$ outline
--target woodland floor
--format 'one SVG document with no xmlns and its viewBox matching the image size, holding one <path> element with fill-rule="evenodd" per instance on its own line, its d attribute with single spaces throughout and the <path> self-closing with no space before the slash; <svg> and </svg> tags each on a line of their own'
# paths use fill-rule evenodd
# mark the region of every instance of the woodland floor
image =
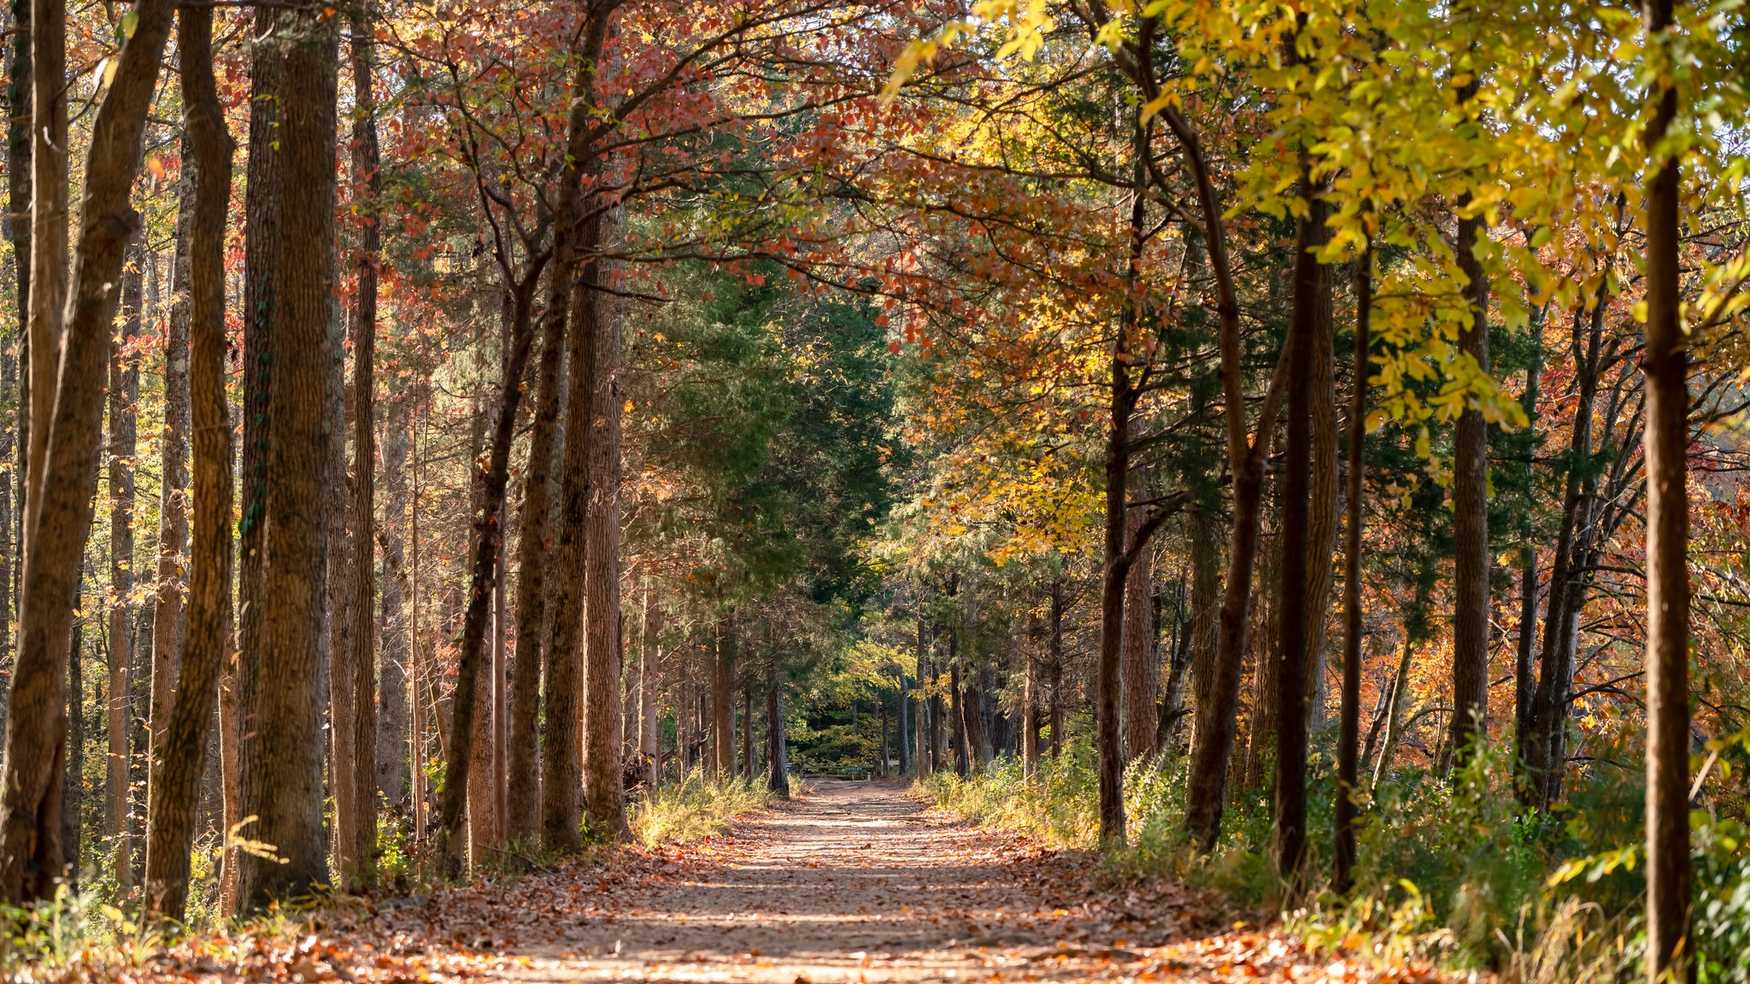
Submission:
<svg viewBox="0 0 1750 984">
<path fill-rule="evenodd" d="M 1120 887 L 1105 880 L 1090 855 L 1046 850 L 1021 838 L 974 827 L 930 811 L 895 784 L 815 781 L 808 796 L 743 819 L 726 835 L 680 849 L 621 852 L 604 861 L 333 916 L 300 941 L 238 939 L 205 952 L 190 946 L 148 965 L 143 979 L 421 980 L 747 982 L 1194 980 L 1378 981 L 1426 979 L 1413 968 L 1380 969 L 1314 956 L 1285 934 L 1238 928 L 1208 900 L 1170 885 Z"/>
</svg>

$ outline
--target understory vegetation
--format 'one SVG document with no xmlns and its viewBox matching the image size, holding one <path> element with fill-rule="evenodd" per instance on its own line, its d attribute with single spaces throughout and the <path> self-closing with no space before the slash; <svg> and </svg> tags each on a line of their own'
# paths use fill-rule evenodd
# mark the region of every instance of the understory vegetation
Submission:
<svg viewBox="0 0 1750 984">
<path fill-rule="evenodd" d="M 1168 753 L 1132 765 L 1125 774 L 1124 799 L 1135 830 L 1128 844 L 1101 855 L 1111 877 L 1122 879 L 1171 878 L 1211 891 L 1239 914 L 1278 917 L 1310 943 L 1334 951 L 1368 953 L 1390 962 L 1409 956 L 1429 957 L 1453 969 L 1488 969 L 1513 982 L 1562 982 L 1632 978 L 1644 960 L 1644 872 L 1640 828 L 1645 791 L 1629 761 L 1607 755 L 1577 775 L 1563 809 L 1528 815 L 1515 796 L 1510 759 L 1500 752 L 1483 752 L 1444 779 L 1422 769 L 1397 770 L 1371 791 L 1359 831 L 1360 862 L 1352 890 L 1339 895 L 1324 881 L 1302 903 L 1282 912 L 1287 894 L 1270 859 L 1272 836 L 1268 792 L 1244 790 L 1230 804 L 1217 847 L 1205 854 L 1184 840 L 1184 756 Z M 1072 741 L 1028 780 L 1018 759 L 1004 758 L 965 778 L 948 771 L 923 777 L 915 788 L 932 805 L 976 823 L 1027 833 L 1054 847 L 1098 850 L 1097 756 L 1086 741 Z M 1699 882 L 1695 924 L 1697 980 L 1711 984 L 1750 982 L 1750 871 L 1742 820 L 1699 813 L 1693 862 Z M 1334 781 L 1322 742 L 1312 765 L 1309 812 L 1314 830 L 1332 823 Z M 1741 773 L 1750 762 L 1749 733 L 1714 748 L 1713 767 Z M 1315 870 L 1329 870 L 1328 848 L 1315 848 Z"/>
</svg>

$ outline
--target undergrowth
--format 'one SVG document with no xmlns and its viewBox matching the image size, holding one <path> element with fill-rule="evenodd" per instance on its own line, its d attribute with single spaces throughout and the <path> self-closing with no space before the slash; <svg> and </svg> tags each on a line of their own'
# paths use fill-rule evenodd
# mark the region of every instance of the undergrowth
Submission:
<svg viewBox="0 0 1750 984">
<path fill-rule="evenodd" d="M 634 838 L 646 847 L 668 844 L 683 844 L 721 833 L 736 817 L 769 805 L 773 798 L 763 778 L 755 780 L 736 778 L 725 780 L 707 779 L 695 770 L 676 785 L 660 787 L 655 794 L 634 803 L 628 818 Z M 790 782 L 791 795 L 801 795 L 800 782 L 793 777 Z"/>
<path fill-rule="evenodd" d="M 1286 925 L 1315 946 L 1369 954 L 1385 961 L 1429 957 L 1452 969 L 1490 969 L 1512 982 L 1630 979 L 1641 973 L 1645 881 L 1640 862 L 1643 788 L 1639 781 L 1638 756 L 1627 746 L 1602 750 L 1593 767 L 1576 772 L 1561 806 L 1544 815 L 1523 809 L 1514 793 L 1510 741 L 1482 748 L 1449 777 L 1409 768 L 1390 776 L 1364 806 L 1354 887 L 1345 897 L 1328 890 L 1329 844 L 1335 788 L 1328 758 L 1314 756 L 1309 773 L 1310 868 L 1316 883 L 1310 901 L 1288 911 L 1274 865 L 1268 790 L 1230 790 L 1219 842 L 1207 855 L 1194 851 L 1183 836 L 1185 765 L 1178 757 L 1132 765 L 1124 786 L 1129 845 L 1105 854 L 1106 865 L 1125 878 L 1168 877 L 1219 892 L 1239 908 L 1267 907 L 1282 914 Z M 920 791 L 940 808 L 975 821 L 1027 833 L 1053 846 L 1088 849 L 1098 846 L 1097 761 L 1088 742 L 1069 744 L 1060 758 L 1043 760 L 1036 780 L 1027 782 L 1017 761 L 1004 758 L 970 779 L 940 772 L 919 783 Z M 1691 943 L 1701 984 L 1750 984 L 1750 859 L 1742 799 L 1722 795 L 1692 816 L 1697 897 Z M 1709 762 L 1720 777 L 1741 774 L 1750 757 L 1750 737 L 1716 744 Z"/>
</svg>

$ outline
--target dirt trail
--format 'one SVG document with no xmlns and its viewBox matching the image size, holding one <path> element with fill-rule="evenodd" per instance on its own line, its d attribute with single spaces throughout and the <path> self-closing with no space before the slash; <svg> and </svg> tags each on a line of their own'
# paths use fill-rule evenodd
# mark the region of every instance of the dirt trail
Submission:
<svg viewBox="0 0 1750 984">
<path fill-rule="evenodd" d="M 1108 943 L 1079 944 L 1078 900 L 1054 897 L 1053 881 L 1037 869 L 1043 853 L 1017 839 L 969 827 L 929 813 L 896 785 L 823 781 L 807 796 L 740 824 L 720 856 L 668 878 L 653 878 L 617 891 L 604 916 L 579 923 L 554 944 L 523 953 L 528 965 L 507 971 L 507 979 L 522 981 L 677 981 L 828 982 L 1020 979 L 1073 980 L 1110 976 L 1115 965 L 1145 960 L 1145 955 Z M 1166 938 L 1175 923 L 1171 913 L 1155 913 L 1153 936 Z"/>
<path fill-rule="evenodd" d="M 897 784 L 822 781 L 804 798 L 741 820 L 728 834 L 681 848 L 614 851 L 504 881 L 480 880 L 423 897 L 386 900 L 317 912 L 294 940 L 274 933 L 195 939 L 150 960 L 138 973 L 89 975 L 90 980 L 239 982 L 265 980 L 357 984 L 737 981 L 770 984 L 947 981 L 1418 981 L 1438 979 L 1425 967 L 1360 965 L 1310 953 L 1290 935 L 1219 921 L 1212 901 L 1164 880 L 1121 888 L 1098 876 L 1098 861 L 1088 854 L 1047 850 L 1025 838 L 977 828 L 929 811 Z"/>
</svg>

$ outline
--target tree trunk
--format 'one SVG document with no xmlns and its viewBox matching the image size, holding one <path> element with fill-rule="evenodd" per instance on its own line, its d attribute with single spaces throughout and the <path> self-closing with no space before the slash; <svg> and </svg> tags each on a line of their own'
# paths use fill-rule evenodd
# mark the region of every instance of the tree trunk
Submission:
<svg viewBox="0 0 1750 984">
<path fill-rule="evenodd" d="M 109 655 L 106 719 L 108 753 L 106 774 L 109 794 L 109 834 L 114 854 L 113 870 L 118 888 L 126 889 L 132 886 L 131 801 L 128 732 L 131 717 L 129 668 L 133 658 L 134 608 L 132 601 L 134 550 L 133 517 L 135 491 L 134 460 L 137 450 L 138 358 L 125 353 L 139 334 L 142 320 L 142 253 L 140 236 L 136 235 L 123 276 L 122 291 L 123 322 L 119 346 L 110 359 L 108 474 L 110 490 L 111 604 L 108 623 Z"/>
<path fill-rule="evenodd" d="M 16 288 L 16 355 L 9 345 L 0 355 L 0 393 L 20 392 L 13 423 L 0 423 L 0 460 L 16 465 L 0 480 L 0 692 L 10 693 L 9 665 L 13 651 L 11 630 L 19 566 L 14 559 L 22 543 L 23 494 L 28 441 L 28 367 L 23 381 L 18 373 L 21 359 L 27 364 L 30 303 L 32 139 L 31 91 L 32 0 L 11 0 L 13 37 L 6 50 L 8 85 L 6 99 L 8 111 L 6 166 L 9 210 L 0 220 L 12 251 Z M 0 699 L 0 734 L 4 733 L 8 702 Z M 15 481 L 20 494 L 15 498 L 13 492 Z"/>
<path fill-rule="evenodd" d="M 160 474 L 159 541 L 154 604 L 150 720 L 151 737 L 150 768 L 155 769 L 163 753 L 170 715 L 175 702 L 183 649 L 185 570 L 183 565 L 189 534 L 187 504 L 190 406 L 188 353 L 190 328 L 189 293 L 190 239 L 195 203 L 184 182 L 179 210 L 171 275 L 172 301 L 168 317 L 163 371 L 164 419 L 160 437 Z"/>
<path fill-rule="evenodd" d="M 105 377 L 126 244 L 140 220 L 129 205 L 129 193 L 139 168 L 144 124 L 172 14 L 169 0 L 141 0 L 135 7 L 136 27 L 122 48 L 114 78 L 95 114 L 86 166 L 79 238 L 69 282 L 66 258 L 66 173 L 65 6 L 40 0 L 33 9 L 33 241 L 30 310 L 32 427 L 30 431 L 19 646 L 5 736 L 4 772 L 0 787 L 0 900 L 18 902 L 45 897 L 62 871 L 61 798 L 66 715 L 62 661 L 70 644 L 82 558 L 94 508 Z"/>
<path fill-rule="evenodd" d="M 1407 629 L 1397 668 L 1392 679 L 1386 713 L 1385 733 L 1370 782 L 1370 791 L 1376 791 L 1389 771 L 1401 733 L 1409 680 L 1408 676 L 1414 647 L 1413 636 Z"/>
<path fill-rule="evenodd" d="M 719 616 L 716 633 L 716 657 L 713 662 L 711 679 L 712 733 L 714 757 L 711 765 L 715 776 L 727 780 L 735 775 L 733 719 L 730 703 L 736 653 L 733 618 L 725 612 Z"/>
<path fill-rule="evenodd" d="M 1688 425 L 1687 354 L 1680 299 L 1680 166 L 1678 158 L 1660 145 L 1678 113 L 1676 84 L 1665 74 L 1654 82 L 1654 108 L 1645 139 L 1648 174 L 1645 204 L 1647 313 L 1645 332 L 1646 425 L 1643 440 L 1647 485 L 1645 555 L 1647 559 L 1647 717 L 1646 784 L 1648 981 L 1683 980 L 1693 973 L 1688 936 L 1691 897 L 1689 803 L 1690 716 L 1688 684 L 1690 591 L 1687 564 L 1688 527 L 1687 470 Z M 1643 0 L 1643 14 L 1652 45 L 1663 45 L 1673 31 L 1673 0 Z"/>
<path fill-rule="evenodd" d="M 194 539 L 189 568 L 186 635 L 176 698 L 168 720 L 163 755 L 155 760 L 150 789 L 146 875 L 146 907 L 155 916 L 180 921 L 184 915 L 196 802 L 219 685 L 229 647 L 231 568 L 232 467 L 231 425 L 226 397 L 226 334 L 224 312 L 224 236 L 229 200 L 233 144 L 226 129 L 213 68 L 211 8 L 190 8 L 179 11 L 178 44 L 193 181 L 188 238 L 187 297 L 187 360 L 194 442 Z M 226 824 L 236 822 L 227 810 Z"/>
<path fill-rule="evenodd" d="M 67 767 L 63 775 L 63 841 L 66 853 L 65 883 L 72 892 L 78 892 L 81 873 L 84 741 L 84 694 L 82 656 L 83 619 L 76 619 L 73 624 L 69 650 L 66 657 L 67 687 Z"/>
<path fill-rule="evenodd" d="M 592 3 L 580 33 L 578 69 L 572 87 L 575 96 L 568 121 L 568 147 L 557 204 L 553 279 L 554 291 L 566 294 L 568 328 L 565 348 L 570 374 L 559 507 L 559 537 L 549 563 L 561 573 L 551 599 L 554 616 L 550 645 L 546 648 L 545 731 L 542 753 L 542 840 L 551 851 L 572 852 L 580 846 L 583 766 L 579 722 L 585 679 L 580 637 L 583 609 L 578 593 L 585 579 L 584 526 L 587 511 L 588 415 L 593 386 L 586 332 L 593 331 L 593 310 L 579 310 L 582 301 L 596 301 L 588 285 L 578 286 L 583 261 L 590 261 L 586 277 L 598 276 L 594 256 L 600 241 L 600 214 L 585 215 L 580 199 L 583 176 L 594 169 L 588 137 L 596 65 L 606 38 L 607 18 Z"/>
<path fill-rule="evenodd" d="M 1362 541 L 1368 362 L 1371 319 L 1373 257 L 1371 239 L 1364 247 L 1355 272 L 1356 328 L 1348 434 L 1346 495 L 1349 513 L 1345 545 L 1345 622 L 1343 676 L 1339 715 L 1338 786 L 1334 812 L 1333 888 L 1341 896 L 1350 890 L 1356 847 L 1356 822 L 1358 815 L 1360 682 L 1362 658 Z"/>
<path fill-rule="evenodd" d="M 782 699 L 777 668 L 778 653 L 772 649 L 768 654 L 766 677 L 767 705 L 767 723 L 768 791 L 783 799 L 789 799 L 786 740 L 784 726 Z"/>
<path fill-rule="evenodd" d="M 1289 345 L 1286 457 L 1283 485 L 1282 559 L 1280 589 L 1274 801 L 1274 816 L 1278 875 L 1292 899 L 1304 889 L 1306 850 L 1306 763 L 1308 748 L 1307 698 L 1310 688 L 1312 597 L 1311 575 L 1314 564 L 1327 568 L 1322 576 L 1328 584 L 1328 566 L 1311 555 L 1316 546 L 1312 524 L 1314 399 L 1316 350 L 1329 344 L 1319 336 L 1328 331 L 1328 277 L 1314 253 L 1324 241 L 1326 207 L 1303 164 L 1301 193 L 1308 212 L 1298 223 Z"/>
<path fill-rule="evenodd" d="M 358 890 L 363 863 L 357 852 L 362 839 L 365 803 L 358 798 L 358 701 L 355 691 L 359 672 L 353 661 L 361 652 L 352 639 L 356 616 L 352 608 L 356 595 L 353 585 L 354 556 L 348 510 L 344 506 L 322 510 L 324 562 L 326 566 L 326 603 L 323 613 L 323 642 L 329 694 L 329 751 L 328 792 L 334 801 L 331 851 L 341 891 Z M 346 323 L 337 298 L 332 305 L 326 333 L 326 396 L 324 404 L 324 486 L 342 503 L 350 502 L 346 449 L 350 403 L 345 371 Z"/>
<path fill-rule="evenodd" d="M 1453 467 L 1454 599 L 1453 624 L 1453 711 L 1448 743 L 1457 761 L 1463 760 L 1479 730 L 1486 735 L 1488 693 L 1489 589 L 1490 554 L 1487 503 L 1487 426 L 1480 408 L 1468 406 L 1460 413 L 1456 426 Z M 1460 218 L 1454 247 L 1459 269 L 1467 280 L 1466 294 L 1470 309 L 1470 323 L 1459 332 L 1459 351 L 1471 357 L 1480 372 L 1489 372 L 1488 282 L 1475 251 L 1482 231 L 1480 217 Z M 1474 96 L 1477 84 L 1474 80 L 1458 95 L 1462 104 Z M 1467 193 L 1459 201 L 1461 211 L 1470 199 Z"/>
<path fill-rule="evenodd" d="M 1040 658 L 1045 639 L 1044 618 L 1035 607 L 1029 614 L 1024 653 L 1023 690 L 1022 694 L 1021 753 L 1024 778 L 1030 782 L 1038 777 L 1040 754 L 1039 736 L 1040 702 Z"/>
<path fill-rule="evenodd" d="M 1064 667 L 1063 626 L 1064 613 L 1063 596 L 1063 577 L 1059 575 L 1052 580 L 1050 603 L 1049 648 L 1050 652 L 1049 747 L 1050 755 L 1054 760 L 1060 757 L 1064 743 L 1065 708 L 1063 698 L 1063 671 Z"/>
<path fill-rule="evenodd" d="M 1520 607 L 1515 656 L 1515 738 L 1518 745 L 1516 760 L 1522 764 L 1525 760 L 1536 684 L 1534 662 L 1537 632 L 1538 580 L 1537 544 L 1532 525 L 1532 504 L 1536 497 L 1534 482 L 1535 473 L 1534 460 L 1542 439 L 1537 427 L 1539 390 L 1543 359 L 1543 320 L 1540 308 L 1534 308 L 1531 318 L 1530 342 L 1533 348 L 1532 361 L 1528 368 L 1522 406 L 1530 423 L 1530 432 L 1527 436 L 1522 473 L 1526 494 L 1526 502 L 1519 523 L 1520 549 Z"/>
<path fill-rule="evenodd" d="M 951 741 L 955 755 L 955 773 L 963 779 L 971 776 L 972 766 L 968 740 L 965 703 L 961 686 L 959 666 L 954 658 L 955 637 L 951 632 L 949 646 L 949 667 L 950 714 L 953 733 Z"/>
<path fill-rule="evenodd" d="M 478 505 L 473 514 L 471 571 L 462 631 L 459 664 L 451 709 L 453 717 L 446 763 L 446 782 L 440 820 L 451 870 L 461 859 L 461 823 L 465 805 L 469 815 L 474 865 L 480 865 L 483 851 L 499 839 L 494 814 L 497 799 L 494 785 L 478 774 L 490 768 L 491 679 L 481 672 L 486 628 L 501 551 L 502 522 L 510 459 L 519 405 L 525 388 L 523 379 L 534 337 L 532 305 L 543 261 L 536 263 L 514 287 L 511 335 L 513 346 L 503 371 L 489 453 L 482 468 L 478 457 L 472 484 Z"/>
<path fill-rule="evenodd" d="M 1519 755 L 1523 774 L 1522 794 L 1528 802 L 1545 809 L 1550 805 L 1563 763 L 1563 738 L 1566 727 L 1573 653 L 1570 626 L 1581 605 L 1582 530 L 1588 526 L 1591 501 L 1587 474 L 1591 469 L 1593 422 L 1601 344 L 1607 303 L 1606 286 L 1602 281 L 1589 311 L 1584 347 L 1580 344 L 1580 312 L 1576 313 L 1572 349 L 1576 362 L 1577 391 L 1564 484 L 1563 505 L 1554 550 L 1537 683 L 1530 702 L 1525 736 L 1520 741 Z"/>
<path fill-rule="evenodd" d="M 358 817 L 351 851 L 358 885 L 369 886 L 374 880 L 378 778 L 376 692 L 375 487 L 376 457 L 374 371 L 381 230 L 375 214 L 381 187 L 371 33 L 374 28 L 367 9 L 362 5 L 349 11 L 351 35 L 349 45 L 354 86 L 354 117 L 352 129 L 352 166 L 355 198 L 365 198 L 355 258 L 355 286 L 352 312 L 354 447 L 352 516 L 351 631 L 354 713 L 354 801 Z"/>
<path fill-rule="evenodd" d="M 1124 761 L 1130 763 L 1147 758 L 1154 749 L 1157 713 L 1159 673 L 1152 605 L 1152 552 L 1144 546 L 1139 548 L 1135 559 L 1126 575 L 1122 637 L 1123 747 Z M 1133 541 L 1144 520 L 1141 511 L 1136 509 L 1128 521 L 1127 535 Z"/>
<path fill-rule="evenodd" d="M 408 511 L 407 464 L 410 441 L 412 399 L 403 394 L 390 399 L 386 412 L 385 436 L 382 445 L 382 465 L 385 496 L 383 522 L 380 532 L 384 576 L 382 581 L 378 662 L 379 686 L 375 753 L 378 790 L 392 809 L 411 807 L 411 786 L 409 737 L 410 613 L 405 602 L 407 581 L 405 543 L 402 535 Z"/>
<path fill-rule="evenodd" d="M 324 335 L 329 323 L 334 274 L 333 216 L 338 48 L 334 24 L 311 3 L 257 11 L 253 54 L 246 259 L 246 425 L 260 421 L 245 442 L 261 442 L 245 466 L 244 557 L 259 544 L 259 577 L 245 600 L 240 681 L 243 811 L 258 818 L 247 835 L 274 845 L 283 863 L 246 854 L 240 860 L 239 902 L 249 912 L 274 899 L 302 895 L 328 879 L 322 809 L 322 721 L 317 684 L 326 571 L 320 538 L 327 377 Z M 285 45 L 285 33 L 302 41 Z"/>
</svg>

